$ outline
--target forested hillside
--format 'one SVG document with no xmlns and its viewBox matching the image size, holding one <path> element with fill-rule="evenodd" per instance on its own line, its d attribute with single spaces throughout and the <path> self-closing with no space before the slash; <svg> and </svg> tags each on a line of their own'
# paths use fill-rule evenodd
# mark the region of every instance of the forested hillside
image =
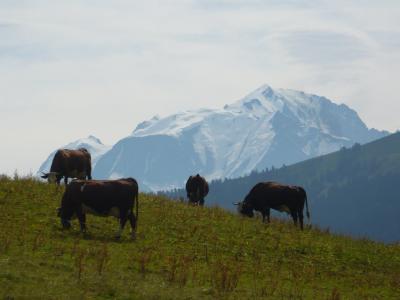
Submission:
<svg viewBox="0 0 400 300">
<path fill-rule="evenodd" d="M 329 228 L 334 231 L 360 237 L 367 237 L 382 241 L 391 242 L 400 240 L 400 195 L 399 191 L 400 183 L 400 133 L 396 133 L 379 140 L 363 145 L 356 144 L 350 149 L 343 148 L 337 152 L 278 169 L 273 168 L 260 172 L 254 172 L 247 176 L 235 179 L 216 180 L 210 183 L 210 192 L 206 199 L 206 205 L 217 205 L 229 209 L 235 209 L 231 202 L 241 200 L 256 183 L 262 181 L 277 181 L 288 184 L 301 185 L 306 189 L 311 209 L 312 223 Z M 166 193 L 171 197 L 180 197 L 186 195 L 182 189 Z"/>
</svg>

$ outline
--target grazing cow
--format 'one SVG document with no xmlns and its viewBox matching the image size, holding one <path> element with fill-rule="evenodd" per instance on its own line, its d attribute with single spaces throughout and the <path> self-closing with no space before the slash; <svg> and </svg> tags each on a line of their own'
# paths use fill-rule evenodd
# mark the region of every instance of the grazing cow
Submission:
<svg viewBox="0 0 400 300">
<path fill-rule="evenodd" d="M 274 182 L 260 182 L 254 186 L 242 202 L 234 203 L 238 208 L 239 213 L 253 218 L 253 209 L 262 213 L 264 223 L 266 215 L 267 221 L 270 222 L 270 208 L 283 212 L 285 212 L 291 215 L 296 226 L 299 218 L 301 230 L 303 227 L 303 214 L 304 202 L 306 205 L 306 210 L 308 221 L 310 218 L 310 214 L 308 209 L 307 196 L 305 191 L 302 187 L 286 185 Z"/>
<path fill-rule="evenodd" d="M 68 177 L 73 178 L 84 179 L 88 178 L 90 181 L 91 177 L 91 155 L 85 148 L 81 148 L 77 150 L 61 149 L 56 152 L 53 159 L 49 173 L 44 173 L 41 177 L 45 179 L 47 178 L 49 183 L 53 183 L 55 182 L 59 185 L 63 176 L 65 184 L 69 183 L 68 182 Z"/>
<path fill-rule="evenodd" d="M 187 196 L 189 200 L 189 203 L 195 204 L 203 206 L 204 204 L 204 197 L 208 194 L 209 190 L 209 187 L 207 182 L 204 177 L 203 177 L 198 174 L 194 176 L 190 176 L 187 181 L 186 186 Z"/>
<path fill-rule="evenodd" d="M 62 198 L 61 206 L 58 210 L 58 216 L 60 217 L 63 228 L 67 229 L 71 227 L 70 220 L 77 217 L 79 221 L 81 231 L 86 233 L 86 213 L 104 217 L 109 216 L 113 216 L 119 219 L 120 223 L 119 231 L 116 238 L 120 237 L 126 222 L 129 218 L 132 230 L 132 237 L 134 237 L 137 226 L 138 214 L 138 185 L 135 179 L 131 178 L 124 178 L 116 180 L 74 180 L 67 186 Z M 136 201 L 136 216 L 132 211 Z"/>
</svg>

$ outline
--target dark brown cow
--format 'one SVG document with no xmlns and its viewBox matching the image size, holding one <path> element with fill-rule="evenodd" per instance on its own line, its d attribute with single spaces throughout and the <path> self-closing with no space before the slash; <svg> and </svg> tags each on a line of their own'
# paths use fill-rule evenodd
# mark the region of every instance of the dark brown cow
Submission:
<svg viewBox="0 0 400 300">
<path fill-rule="evenodd" d="M 195 204 L 203 206 L 204 204 L 204 197 L 208 194 L 209 190 L 209 187 L 207 182 L 204 177 L 203 177 L 198 174 L 194 176 L 190 176 L 187 181 L 186 186 L 187 196 L 189 200 L 189 203 Z"/>
<path fill-rule="evenodd" d="M 306 205 L 307 218 L 310 219 L 310 214 L 308 208 L 307 196 L 305 191 L 302 187 L 286 185 L 274 182 L 261 182 L 254 186 L 242 202 L 236 203 L 239 213 L 253 218 L 253 209 L 262 213 L 264 223 L 266 216 L 269 223 L 270 221 L 270 208 L 283 212 L 285 212 L 291 215 L 296 226 L 299 218 L 301 230 L 303 227 L 303 214 L 304 202 Z"/>
<path fill-rule="evenodd" d="M 61 149 L 56 152 L 53 159 L 49 173 L 45 173 L 41 177 L 45 179 L 47 178 L 49 183 L 57 182 L 58 186 L 63 176 L 65 184 L 69 183 L 68 182 L 68 177 L 72 178 L 85 179 L 91 179 L 91 156 L 89 152 L 85 148 L 81 148 L 77 150 Z"/>
<path fill-rule="evenodd" d="M 116 180 L 74 180 L 67 186 L 62 199 L 61 206 L 58 210 L 58 216 L 60 217 L 63 228 L 67 229 L 71 227 L 70 220 L 77 217 L 79 221 L 82 233 L 86 232 L 86 214 L 90 214 L 104 217 L 109 216 L 113 216 L 119 219 L 120 223 L 120 227 L 117 236 L 120 237 L 127 220 L 129 220 L 132 228 L 132 237 L 134 237 L 137 226 L 138 214 L 138 185 L 135 179 L 131 178 L 124 178 Z M 136 201 L 136 216 L 133 212 L 133 208 Z"/>
</svg>

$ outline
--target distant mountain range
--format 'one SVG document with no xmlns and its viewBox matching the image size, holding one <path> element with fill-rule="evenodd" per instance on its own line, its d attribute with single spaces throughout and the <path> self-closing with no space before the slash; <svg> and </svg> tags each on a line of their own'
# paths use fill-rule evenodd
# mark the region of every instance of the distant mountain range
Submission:
<svg viewBox="0 0 400 300">
<path fill-rule="evenodd" d="M 339 233 L 348 234 L 359 237 L 366 237 L 387 242 L 400 241 L 400 196 L 398 188 L 400 184 L 400 133 L 396 133 L 365 145 L 357 144 L 347 149 L 343 148 L 337 152 L 278 169 L 271 169 L 261 172 L 256 172 L 241 178 L 211 181 L 209 195 L 205 198 L 206 205 L 217 205 L 232 210 L 236 209 L 231 202 L 241 200 L 256 183 L 263 181 L 275 181 L 302 186 L 306 189 L 310 206 L 312 223 Z M 166 193 L 172 198 L 186 197 L 184 189 Z"/>
<path fill-rule="evenodd" d="M 274 89 L 269 86 L 264 85 L 239 101 L 219 109 L 203 109 L 183 112 L 162 118 L 155 117 L 138 125 L 132 134 L 122 139 L 109 149 L 104 145 L 99 152 L 94 146 L 93 151 L 98 157 L 93 173 L 95 178 L 116 178 L 130 176 L 135 177 L 139 182 L 142 190 L 164 190 L 183 186 L 189 174 L 200 173 L 209 180 L 219 178 L 231 178 L 245 175 L 254 170 L 261 170 L 273 166 L 278 167 L 284 164 L 290 164 L 335 151 L 344 146 L 349 147 L 356 143 L 365 143 L 386 136 L 388 132 L 367 128 L 355 111 L 343 104 L 338 105 L 324 97 L 286 89 Z M 47 162 L 39 170 L 46 170 Z"/>
</svg>

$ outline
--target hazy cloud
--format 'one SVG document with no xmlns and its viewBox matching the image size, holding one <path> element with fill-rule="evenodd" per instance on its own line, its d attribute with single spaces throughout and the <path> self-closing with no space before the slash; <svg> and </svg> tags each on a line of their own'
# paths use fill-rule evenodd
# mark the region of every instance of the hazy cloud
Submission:
<svg viewBox="0 0 400 300">
<path fill-rule="evenodd" d="M 291 32 L 281 38 L 281 42 L 288 51 L 290 56 L 302 63 L 321 66 L 351 63 L 363 59 L 368 58 L 370 54 L 370 49 L 363 41 L 354 36 L 334 32 L 324 31 L 304 31 L 302 32 Z"/>
</svg>

